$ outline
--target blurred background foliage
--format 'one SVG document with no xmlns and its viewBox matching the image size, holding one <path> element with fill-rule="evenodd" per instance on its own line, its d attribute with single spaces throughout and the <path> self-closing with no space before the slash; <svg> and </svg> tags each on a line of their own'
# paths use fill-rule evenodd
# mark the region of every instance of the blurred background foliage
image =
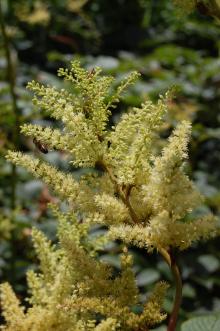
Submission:
<svg viewBox="0 0 220 331">
<path fill-rule="evenodd" d="M 141 79 L 126 92 L 120 105 L 113 113 L 112 122 L 116 121 L 127 106 L 138 106 L 146 98 L 157 99 L 158 95 L 173 87 L 176 91 L 174 99 L 170 103 L 162 137 L 167 137 L 173 127 L 182 119 L 189 119 L 194 124 L 190 146 L 190 159 L 186 169 L 204 196 L 204 204 L 199 212 L 210 211 L 220 216 L 220 75 L 220 26 L 213 19 L 198 12 L 183 16 L 170 0 L 159 1 L 153 0 L 41 0 L 1 0 L 2 17 L 4 20 L 13 71 L 14 87 L 16 106 L 12 102 L 12 93 L 8 78 L 8 63 L 5 51 L 6 47 L 3 33 L 0 37 L 0 180 L 0 281 L 9 280 L 22 299 L 26 293 L 25 271 L 29 268 L 36 268 L 37 263 L 31 242 L 31 226 L 37 226 L 55 241 L 56 222 L 46 205 L 57 200 L 41 181 L 33 179 L 23 168 L 15 169 L 3 159 L 7 149 L 18 149 L 39 156 L 40 152 L 31 140 L 26 139 L 17 132 L 17 128 L 24 122 L 28 122 L 53 125 L 52 121 L 32 106 L 30 93 L 26 91 L 26 83 L 33 79 L 46 84 L 52 84 L 62 88 L 62 83 L 56 76 L 56 71 L 61 66 L 68 66 L 69 61 L 74 58 L 79 58 L 86 67 L 101 66 L 105 73 L 114 75 L 117 82 L 130 71 L 137 70 L 142 74 Z M 181 321 L 207 311 L 220 312 L 220 255 L 217 240 L 195 246 L 189 251 L 182 253 L 179 259 L 183 275 L 184 286 L 183 291 L 184 297 L 181 312 Z M 143 298 L 157 279 L 166 279 L 172 283 L 171 275 L 165 263 L 154 254 L 146 257 L 146 252 L 139 250 L 133 250 L 138 285 L 142 288 Z M 43 157 L 60 168 L 70 171 L 77 171 L 69 167 L 67 155 L 55 151 L 51 151 Z M 117 253 L 119 245 L 113 244 L 107 247 L 100 257 L 113 265 L 118 271 L 119 265 Z M 172 304 L 172 288 L 165 303 L 165 309 L 170 312 Z"/>
</svg>

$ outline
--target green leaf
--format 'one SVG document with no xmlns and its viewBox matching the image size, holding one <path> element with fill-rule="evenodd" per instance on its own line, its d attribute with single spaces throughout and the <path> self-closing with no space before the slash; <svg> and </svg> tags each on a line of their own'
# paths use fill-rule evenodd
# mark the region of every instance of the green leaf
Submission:
<svg viewBox="0 0 220 331">
<path fill-rule="evenodd" d="M 195 298 L 196 296 L 196 290 L 189 284 L 185 284 L 183 287 L 183 296 L 189 298 Z"/>
<path fill-rule="evenodd" d="M 156 281 L 160 278 L 160 273 L 155 270 L 150 268 L 142 271 L 137 275 L 137 285 L 139 286 L 143 286 L 154 283 Z"/>
<path fill-rule="evenodd" d="M 153 331 L 166 331 L 167 329 L 167 327 L 163 325 L 157 328 L 152 330 Z M 150 329 L 150 331 L 151 331 L 151 330 Z"/>
<path fill-rule="evenodd" d="M 183 323 L 181 327 L 181 331 L 219 331 L 220 329 L 220 314 L 211 314 L 213 315 L 209 315 L 198 317 L 193 318 Z"/>
<path fill-rule="evenodd" d="M 210 272 L 214 272 L 219 268 L 220 264 L 219 260 L 215 257 L 211 255 L 207 255 L 209 254 L 205 255 L 201 255 L 198 260 L 200 264 L 202 264 L 203 267 Z"/>
<path fill-rule="evenodd" d="M 103 254 L 100 258 L 100 261 L 104 262 L 118 269 L 120 269 L 121 265 L 120 261 L 119 256 L 106 254 L 104 256 Z"/>
</svg>

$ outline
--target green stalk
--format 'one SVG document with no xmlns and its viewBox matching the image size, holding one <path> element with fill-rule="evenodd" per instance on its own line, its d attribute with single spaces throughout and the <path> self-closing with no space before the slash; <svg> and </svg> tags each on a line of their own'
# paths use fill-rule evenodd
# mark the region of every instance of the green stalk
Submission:
<svg viewBox="0 0 220 331">
<path fill-rule="evenodd" d="M 19 110 L 17 104 L 17 97 L 15 91 L 15 76 L 16 78 L 15 71 L 13 66 L 12 59 L 10 49 L 10 45 L 5 26 L 4 16 L 2 8 L 2 0 L 0 0 L 0 24 L 2 35 L 3 42 L 7 64 L 7 77 L 9 85 L 10 94 L 12 102 L 12 107 L 14 116 L 15 126 L 13 131 L 12 140 L 13 144 L 15 148 L 18 146 L 19 142 Z M 12 164 L 11 175 L 11 208 L 14 209 L 16 204 L 16 195 L 17 175 L 16 166 Z"/>
</svg>

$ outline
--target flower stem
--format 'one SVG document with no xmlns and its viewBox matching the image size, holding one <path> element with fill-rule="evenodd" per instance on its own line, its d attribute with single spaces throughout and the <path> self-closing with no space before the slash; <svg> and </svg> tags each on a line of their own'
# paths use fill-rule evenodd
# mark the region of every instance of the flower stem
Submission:
<svg viewBox="0 0 220 331">
<path fill-rule="evenodd" d="M 176 287 L 173 308 L 169 319 L 167 331 L 175 331 L 179 312 L 181 304 L 182 298 L 182 281 L 180 272 L 176 260 L 174 256 L 171 252 L 169 252 L 164 249 L 160 249 L 160 253 L 163 257 L 169 266 L 173 275 Z"/>
<path fill-rule="evenodd" d="M 176 289 L 174 302 L 173 309 L 171 313 L 168 325 L 168 327 L 167 331 L 175 331 L 178 316 L 181 303 L 182 299 L 182 281 L 180 273 L 179 268 L 174 258 L 171 258 L 171 268 L 173 276 L 175 281 Z"/>
</svg>

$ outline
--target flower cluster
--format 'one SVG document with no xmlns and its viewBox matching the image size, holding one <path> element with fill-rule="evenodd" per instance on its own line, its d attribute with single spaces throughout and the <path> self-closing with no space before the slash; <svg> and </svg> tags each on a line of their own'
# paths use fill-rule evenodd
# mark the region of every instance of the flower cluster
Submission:
<svg viewBox="0 0 220 331">
<path fill-rule="evenodd" d="M 5 330 L 64 331 L 112 331 L 116 330 L 127 331 L 147 330 L 164 319 L 166 315 L 160 311 L 167 286 L 164 282 L 157 283 L 152 294 L 145 303 L 141 303 L 132 266 L 132 259 L 127 250 L 127 246 L 134 245 L 149 251 L 155 250 L 168 252 L 173 249 L 186 249 L 196 241 L 217 235 L 216 219 L 210 214 L 197 219 L 193 217 L 192 211 L 202 203 L 202 198 L 194 185 L 184 172 L 184 163 L 187 157 L 187 148 L 191 128 L 189 123 L 184 121 L 175 129 L 162 151 L 155 147 L 163 121 L 163 116 L 167 109 L 168 94 L 155 104 L 150 101 L 145 101 L 140 108 L 134 108 L 125 113 L 117 125 L 110 128 L 108 123 L 111 113 L 120 99 L 122 93 L 138 76 L 137 72 L 132 73 L 119 85 L 116 92 L 112 92 L 113 78 L 102 76 L 99 67 L 89 71 L 82 68 L 78 61 L 73 61 L 70 70 L 59 69 L 59 73 L 73 89 L 73 93 L 32 82 L 28 86 L 35 93 L 34 104 L 64 125 L 62 130 L 42 127 L 30 124 L 22 126 L 22 131 L 25 135 L 34 137 L 41 143 L 46 143 L 51 148 L 68 152 L 75 167 L 93 168 L 98 166 L 99 171 L 95 174 L 93 169 L 76 180 L 72 174 L 63 172 L 43 161 L 17 152 L 9 152 L 7 158 L 16 165 L 23 166 L 35 176 L 41 178 L 61 199 L 68 202 L 69 210 L 66 214 L 53 207 L 59 221 L 58 230 L 59 247 L 53 246 L 39 230 L 33 230 L 34 245 L 40 261 L 40 273 L 28 272 L 28 281 L 31 295 L 29 299 L 31 306 L 25 314 L 8 283 L 1 286 L 3 313 L 6 321 Z M 96 259 L 96 253 L 107 241 L 116 239 L 122 240 L 124 247 L 121 256 L 121 272 L 117 277 L 108 265 Z M 90 227 L 96 224 L 104 225 L 108 229 L 105 235 L 91 239 L 89 235 Z"/>
</svg>

